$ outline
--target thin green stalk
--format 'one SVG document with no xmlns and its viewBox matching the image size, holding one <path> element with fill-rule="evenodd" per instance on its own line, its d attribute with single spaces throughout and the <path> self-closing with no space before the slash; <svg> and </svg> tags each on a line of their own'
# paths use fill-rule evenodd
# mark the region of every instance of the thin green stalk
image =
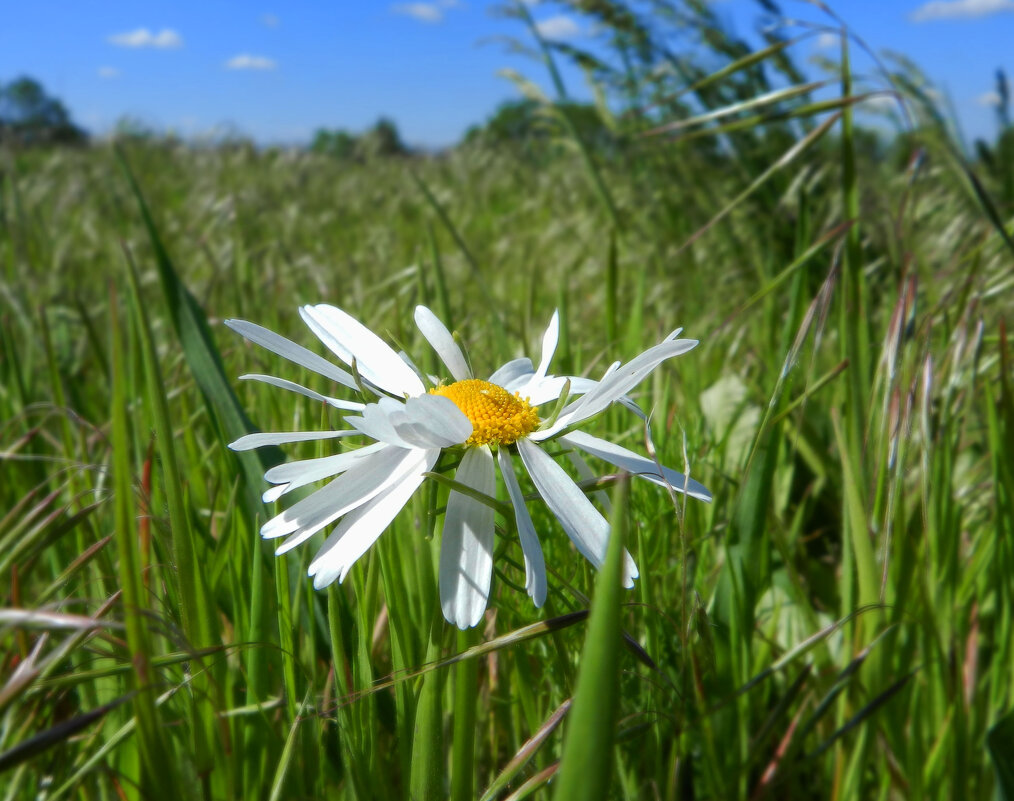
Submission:
<svg viewBox="0 0 1014 801">
<path fill-rule="evenodd" d="M 442 700 L 446 671 L 437 669 L 428 672 L 422 676 L 412 740 L 412 757 L 409 781 L 409 801 L 421 801 L 445 797 L 447 790 L 445 783 L 445 756 L 443 742 L 443 707 Z M 434 662 L 440 658 L 442 633 L 446 625 L 439 606 L 435 605 L 426 654 L 426 663 Z"/>
<path fill-rule="evenodd" d="M 352 683 L 353 670 L 346 645 L 343 627 L 344 605 L 341 595 L 343 591 L 339 585 L 332 584 L 327 589 L 327 613 L 336 690 L 338 695 L 336 714 L 339 741 L 344 772 L 348 778 L 347 785 L 353 799 L 364 801 L 375 797 L 364 770 L 364 761 L 369 756 L 362 753 L 358 739 L 355 711 L 349 703 L 355 689 Z"/>
<path fill-rule="evenodd" d="M 474 790 L 477 696 L 479 660 L 462 660 L 454 666 L 454 696 L 452 745 L 451 801 L 472 801 L 475 796 Z M 463 652 L 477 642 L 478 638 L 473 630 L 457 632 L 457 647 L 459 652 Z"/>
<path fill-rule="evenodd" d="M 141 757 L 141 785 L 145 794 L 152 799 L 165 793 L 172 797 L 178 795 L 178 784 L 169 755 L 171 750 L 165 739 L 165 728 L 159 725 L 153 691 L 155 684 L 151 666 L 152 651 L 149 635 L 149 624 L 141 578 L 134 503 L 133 473 L 131 465 L 125 356 L 118 310 L 119 303 L 115 290 L 111 287 L 109 307 L 111 350 L 111 407 L 115 520 L 115 536 L 128 650 L 133 667 L 132 686 L 137 691 L 131 703 L 137 722 L 137 742 Z"/>
</svg>

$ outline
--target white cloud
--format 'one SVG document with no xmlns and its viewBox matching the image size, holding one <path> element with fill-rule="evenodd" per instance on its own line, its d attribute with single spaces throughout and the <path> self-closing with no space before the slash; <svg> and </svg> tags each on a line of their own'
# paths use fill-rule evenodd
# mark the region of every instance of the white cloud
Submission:
<svg viewBox="0 0 1014 801">
<path fill-rule="evenodd" d="M 1000 95 L 994 91 L 988 91 L 975 98 L 978 105 L 994 108 L 999 107 L 1002 101 Z"/>
<path fill-rule="evenodd" d="M 111 79 L 119 77 L 120 72 L 117 68 L 109 66 L 103 66 L 98 68 L 97 72 L 100 78 Z"/>
<path fill-rule="evenodd" d="M 437 23 L 442 21 L 448 9 L 464 7 L 461 0 L 435 0 L 435 2 L 422 2 L 400 3 L 392 5 L 391 9 L 394 13 L 412 17 L 419 21 L 427 23 Z"/>
<path fill-rule="evenodd" d="M 922 22 L 941 19 L 972 18 L 985 16 L 1005 11 L 1009 12 L 1014 11 L 1014 0 L 931 0 L 918 8 L 910 15 L 910 19 L 915 22 Z"/>
<path fill-rule="evenodd" d="M 563 39 L 576 37 L 580 35 L 581 29 L 574 19 L 566 15 L 557 15 L 538 22 L 536 23 L 536 27 L 540 35 L 545 38 L 554 39 Z"/>
<path fill-rule="evenodd" d="M 416 2 L 412 3 L 397 4 L 392 6 L 392 10 L 396 13 L 412 17 L 420 21 L 430 23 L 435 23 L 441 21 L 444 15 L 443 7 L 435 3 Z"/>
<path fill-rule="evenodd" d="M 120 34 L 115 34 L 108 37 L 108 41 L 117 46 L 132 48 L 176 49 L 183 46 L 183 41 L 178 32 L 172 29 L 164 28 L 156 34 L 145 28 L 138 29 Z"/>
<path fill-rule="evenodd" d="M 261 16 L 260 19 L 263 25 L 270 28 L 275 28 L 279 26 L 280 22 L 279 18 L 275 14 L 266 13 Z"/>
<path fill-rule="evenodd" d="M 277 66 L 277 62 L 270 58 L 248 54 L 239 54 L 228 60 L 225 64 L 226 69 L 233 70 L 274 70 Z"/>
<path fill-rule="evenodd" d="M 867 111 L 877 113 L 885 113 L 898 111 L 900 106 L 896 97 L 889 94 L 879 94 L 865 99 L 862 103 L 862 108 Z"/>
<path fill-rule="evenodd" d="M 838 48 L 840 38 L 838 34 L 829 32 L 824 32 L 819 35 L 816 40 L 815 45 L 816 48 L 822 50 L 828 50 Z"/>
</svg>

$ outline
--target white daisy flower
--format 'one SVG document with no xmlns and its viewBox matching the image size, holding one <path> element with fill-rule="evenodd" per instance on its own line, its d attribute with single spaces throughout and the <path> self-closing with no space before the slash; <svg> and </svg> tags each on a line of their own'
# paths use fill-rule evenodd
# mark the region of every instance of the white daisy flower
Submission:
<svg viewBox="0 0 1014 801">
<path fill-rule="evenodd" d="M 331 482 L 267 522 L 260 531 L 264 538 L 284 538 L 275 553 L 284 553 L 337 522 L 308 568 L 317 589 L 345 578 L 354 563 L 367 551 L 412 496 L 445 449 L 457 449 L 462 455 L 453 480 L 483 496 L 496 497 L 496 473 L 498 468 L 513 509 L 525 563 L 527 592 L 538 607 L 546 601 L 547 581 L 543 553 L 515 472 L 513 454 L 518 454 L 535 487 L 579 552 L 598 568 L 604 560 L 611 526 L 571 477 L 543 448 L 550 441 L 601 459 L 642 478 L 704 500 L 712 499 L 705 486 L 620 446 L 575 429 L 617 401 L 644 415 L 626 394 L 662 362 L 691 350 L 698 341 L 678 338 L 680 330 L 625 364 L 613 363 L 600 380 L 549 375 L 548 368 L 557 346 L 559 319 L 555 313 L 544 335 L 541 359 L 536 368 L 527 357 L 510 361 L 484 380 L 475 379 L 462 352 L 443 323 L 427 307 L 417 306 L 414 320 L 453 378 L 449 385 L 427 379 L 369 329 L 335 306 L 303 306 L 299 313 L 312 331 L 380 400 L 366 404 L 325 396 L 290 381 L 263 375 L 241 376 L 273 384 L 355 414 L 345 414 L 348 430 L 250 434 L 229 445 L 233 450 L 357 435 L 375 440 L 372 444 L 330 456 L 287 463 L 268 470 L 264 477 L 275 486 L 263 494 L 268 503 L 297 488 L 329 478 Z M 445 619 L 463 629 L 477 625 L 487 605 L 493 569 L 494 508 L 473 496 L 452 490 L 447 501 L 440 553 L 439 582 L 441 605 Z M 349 389 L 358 389 L 356 377 L 295 343 L 253 323 L 227 319 L 226 325 L 250 340 Z M 553 421 L 540 419 L 539 407 L 558 400 L 564 391 L 577 398 L 565 405 Z M 639 572 L 627 552 L 624 578 L 630 588 Z M 581 472 L 588 468 L 577 453 L 570 453 Z"/>
</svg>

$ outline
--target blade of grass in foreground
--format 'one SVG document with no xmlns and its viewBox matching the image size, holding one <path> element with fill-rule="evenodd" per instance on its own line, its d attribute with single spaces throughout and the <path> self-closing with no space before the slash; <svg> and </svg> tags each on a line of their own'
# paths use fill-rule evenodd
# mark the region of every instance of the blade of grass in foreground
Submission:
<svg viewBox="0 0 1014 801">
<path fill-rule="evenodd" d="M 621 635 L 620 615 L 623 591 L 622 578 L 623 557 L 627 526 L 629 479 L 624 476 L 614 492 L 614 511 L 607 555 L 597 581 L 582 655 L 574 700 L 567 724 L 567 731 L 554 799 L 558 801 L 592 801 L 609 797 L 609 781 L 613 763 L 613 747 L 615 722 L 619 701 L 619 667 Z"/>
<path fill-rule="evenodd" d="M 116 294 L 111 291 L 109 310 L 112 358 L 112 409 L 113 480 L 115 504 L 115 533 L 119 564 L 119 579 L 122 592 L 127 644 L 131 663 L 134 667 L 133 684 L 138 691 L 131 703 L 137 720 L 137 738 L 141 759 L 142 772 L 140 783 L 147 797 L 155 797 L 162 793 L 169 797 L 177 796 L 175 777 L 164 738 L 165 729 L 159 725 L 152 692 L 151 655 L 148 622 L 142 603 L 143 591 L 139 566 L 138 539 L 135 528 L 136 517 L 130 455 L 131 449 L 127 396 L 127 376 Z"/>
<path fill-rule="evenodd" d="M 133 310 L 146 388 L 148 395 L 163 476 L 163 486 L 168 514 L 171 545 L 184 635 L 195 653 L 215 644 L 216 621 L 203 571 L 200 567 L 197 545 L 186 509 L 184 488 L 177 460 L 173 430 L 167 399 L 168 391 L 163 381 L 153 340 L 147 311 L 141 301 L 136 266 L 127 251 L 130 306 Z M 196 770 L 202 775 L 214 769 L 216 758 L 214 746 L 218 735 L 218 723 L 210 705 L 191 702 L 191 712 L 198 721 L 192 728 L 193 738 L 191 745 Z M 193 691 L 199 697 L 213 697 L 216 692 L 216 678 L 220 680 L 220 671 L 209 672 L 210 666 L 198 657 L 196 661 L 199 666 L 193 676 Z"/>
<path fill-rule="evenodd" d="M 223 446 L 256 429 L 243 410 L 225 375 L 220 354 L 214 342 L 206 316 L 194 297 L 180 279 L 164 246 L 139 186 L 122 152 L 118 152 L 119 161 L 135 198 L 150 240 L 163 292 L 171 319 L 185 357 L 216 425 L 216 432 Z M 229 453 L 239 463 L 243 477 L 244 503 L 250 521 L 264 512 L 258 489 L 265 468 L 282 461 L 281 451 L 274 446 L 245 452 Z"/>
<path fill-rule="evenodd" d="M 152 337 L 148 314 L 140 298 L 139 285 L 134 263 L 128 252 L 128 270 L 131 304 L 134 309 L 148 394 L 154 418 L 153 422 L 164 474 L 164 488 L 177 580 L 180 585 L 180 602 L 184 632 L 196 650 L 214 644 L 216 626 L 203 571 L 198 569 L 197 547 L 185 508 L 183 484 L 177 461 L 173 431 L 167 400 L 168 390 L 163 381 Z"/>
</svg>

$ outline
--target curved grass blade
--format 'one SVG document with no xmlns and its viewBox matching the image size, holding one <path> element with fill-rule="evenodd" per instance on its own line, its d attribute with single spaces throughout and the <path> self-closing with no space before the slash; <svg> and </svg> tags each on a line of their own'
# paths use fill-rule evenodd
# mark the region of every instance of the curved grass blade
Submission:
<svg viewBox="0 0 1014 801">
<path fill-rule="evenodd" d="M 132 698 L 137 692 L 131 692 L 95 709 L 61 722 L 35 735 L 0 754 L 0 773 L 7 771 L 64 742 L 71 737 L 102 718 L 111 711 Z"/>
<path fill-rule="evenodd" d="M 616 719 L 619 703 L 619 680 L 621 629 L 620 615 L 623 593 L 622 578 L 628 509 L 629 477 L 618 484 L 614 494 L 614 514 L 606 558 L 598 577 L 585 641 L 582 653 L 576 691 L 568 725 L 556 790 L 553 797 L 558 801 L 594 801 L 608 798 Z"/>
<path fill-rule="evenodd" d="M 153 250 L 156 265 L 168 311 L 186 360 L 215 424 L 216 432 L 224 451 L 228 443 L 256 429 L 242 408 L 226 377 L 220 354 L 214 342 L 207 318 L 196 299 L 180 279 L 159 234 L 140 188 L 124 154 L 117 150 L 118 160 L 133 193 Z M 235 453 L 228 451 L 239 464 L 243 478 L 245 509 L 251 521 L 264 514 L 259 489 L 264 469 L 282 461 L 282 453 L 277 447 L 270 447 L 252 451 Z"/>
<path fill-rule="evenodd" d="M 531 759 L 547 739 L 558 726 L 571 707 L 572 699 L 568 698 L 550 715 L 529 740 L 525 742 L 515 755 L 491 783 L 481 797 L 479 801 L 490 801 L 513 780 L 520 771 Z"/>
<path fill-rule="evenodd" d="M 112 463 L 115 521 L 115 539 L 126 629 L 126 640 L 132 668 L 131 685 L 138 691 L 133 696 L 132 704 L 138 724 L 137 738 L 141 759 L 141 783 L 143 792 L 153 796 L 158 790 L 172 796 L 177 794 L 175 762 L 168 760 L 169 749 L 165 727 L 160 724 L 151 690 L 154 683 L 151 662 L 153 654 L 141 572 L 141 558 L 138 541 L 131 455 L 131 437 L 127 395 L 129 379 L 116 293 L 111 288 L 109 305 L 112 373 L 111 417 Z"/>
</svg>

